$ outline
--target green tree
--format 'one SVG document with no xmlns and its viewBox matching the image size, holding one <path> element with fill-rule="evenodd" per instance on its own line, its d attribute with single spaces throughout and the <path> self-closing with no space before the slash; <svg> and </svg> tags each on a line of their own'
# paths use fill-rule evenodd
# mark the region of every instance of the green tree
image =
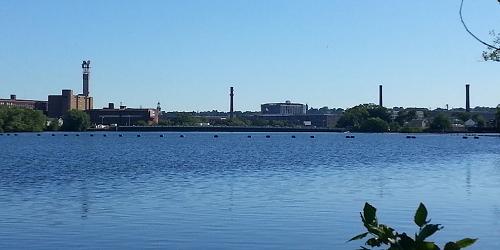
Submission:
<svg viewBox="0 0 500 250">
<path fill-rule="evenodd" d="M 432 121 L 430 125 L 431 130 L 443 132 L 450 129 L 451 128 L 451 124 L 448 118 L 443 114 L 438 114 Z"/>
<path fill-rule="evenodd" d="M 48 125 L 46 129 L 46 130 L 51 131 L 58 131 L 60 128 L 59 122 L 56 118 L 56 120 L 51 120 Z"/>
<path fill-rule="evenodd" d="M 485 118 L 481 115 L 477 114 L 473 114 L 471 118 L 477 123 L 477 127 L 481 128 L 485 127 L 486 123 L 486 122 Z"/>
<path fill-rule="evenodd" d="M 90 118 L 88 114 L 83 111 L 77 110 L 70 110 L 64 115 L 63 120 L 63 124 L 61 128 L 61 130 L 66 131 L 83 131 L 87 130 L 90 126 Z"/>
<path fill-rule="evenodd" d="M 248 120 L 244 118 L 238 117 L 234 117 L 231 119 L 226 119 L 225 121 L 225 125 L 228 126 L 241 126 L 239 127 L 246 126 L 247 126 L 252 123 Z"/>
<path fill-rule="evenodd" d="M 417 114 L 415 110 L 403 110 L 399 112 L 397 118 L 394 120 L 399 123 L 400 126 L 404 126 L 405 124 L 405 123 L 417 118 Z"/>
<path fill-rule="evenodd" d="M 146 121 L 142 120 L 140 120 L 136 122 L 135 125 L 140 126 L 148 126 L 149 125 Z"/>
<path fill-rule="evenodd" d="M 494 46 L 485 46 L 487 47 L 485 51 L 483 51 L 482 56 L 485 61 L 489 61 L 500 62 L 500 33 L 496 33 L 493 31 L 489 32 L 493 38 L 492 45 Z"/>
<path fill-rule="evenodd" d="M 158 125 L 163 126 L 172 126 L 173 124 L 173 122 L 167 119 L 162 119 L 164 120 L 159 120 Z"/>
<path fill-rule="evenodd" d="M 363 104 L 347 109 L 337 123 L 337 127 L 345 128 L 356 131 L 366 131 L 367 126 L 376 124 L 381 125 L 387 125 L 387 128 L 390 121 L 390 115 L 386 108 L 373 104 Z M 372 120 L 367 123 L 363 125 L 369 118 L 378 118 L 386 123 L 382 123 L 378 120 Z"/>
<path fill-rule="evenodd" d="M 394 122 L 389 123 L 389 128 L 391 132 L 396 132 L 400 131 L 401 127 L 399 123 L 394 121 Z"/>
<path fill-rule="evenodd" d="M 360 130 L 364 132 L 376 132 L 378 133 L 383 132 L 387 132 L 389 129 L 389 124 L 385 121 L 382 119 L 378 117 L 370 117 L 362 123 Z"/>
<path fill-rule="evenodd" d="M 21 108 L 13 107 L 0 107 L 0 131 L 9 132 L 28 132 L 41 131 L 45 128 L 46 118 L 41 111 Z"/>
<path fill-rule="evenodd" d="M 199 124 L 200 123 L 204 123 L 208 121 L 204 118 L 200 117 L 196 117 L 190 114 L 186 113 L 178 113 L 176 117 L 171 120 L 173 124 L 173 125 L 180 126 L 195 126 Z"/>
<path fill-rule="evenodd" d="M 459 119 L 464 122 L 472 118 L 471 114 L 468 112 L 456 112 L 458 113 L 454 113 L 453 116 L 457 117 Z"/>
<path fill-rule="evenodd" d="M 347 109 L 337 123 L 337 127 L 347 128 L 349 129 L 358 130 L 361 126 L 362 122 L 368 118 L 369 114 L 366 107 L 362 105 L 359 105 L 352 108 Z"/>
<path fill-rule="evenodd" d="M 252 125 L 250 126 L 268 126 L 269 124 L 269 122 L 263 119 L 254 119 L 256 120 L 252 120 L 250 124 Z"/>
</svg>

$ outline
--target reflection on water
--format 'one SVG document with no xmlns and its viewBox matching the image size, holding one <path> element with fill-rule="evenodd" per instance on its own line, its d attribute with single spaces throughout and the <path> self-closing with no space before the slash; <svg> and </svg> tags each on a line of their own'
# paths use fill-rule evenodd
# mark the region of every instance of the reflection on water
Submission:
<svg viewBox="0 0 500 250">
<path fill-rule="evenodd" d="M 89 196 L 87 188 L 85 181 L 82 181 L 81 183 L 81 187 L 79 187 L 79 189 L 81 193 L 81 217 L 82 219 L 86 219 L 88 215 L 90 207 L 89 200 Z"/>
<path fill-rule="evenodd" d="M 289 134 L 260 134 L 220 133 L 218 139 L 207 133 L 188 133 L 183 139 L 177 133 L 167 133 L 161 138 L 158 133 L 146 133 L 139 137 L 132 133 L 122 135 L 108 133 L 107 137 L 84 134 L 63 136 L 24 134 L 14 137 L 0 137 L 2 151 L 0 163 L 0 248 L 34 248 L 43 249 L 66 248 L 188 248 L 219 249 L 223 248 L 254 249 L 354 249 L 358 242 L 352 244 L 345 241 L 362 230 L 358 213 L 366 200 L 379 208 L 381 221 L 413 233 L 412 213 L 420 201 L 425 201 L 434 222 L 444 224 L 446 228 L 434 240 L 441 242 L 466 236 L 479 237 L 477 249 L 498 249 L 500 206 L 500 139 L 483 137 L 479 140 L 462 140 L 460 136 L 444 135 L 421 135 L 415 140 L 408 140 L 402 135 L 382 135 L 360 134 L 354 139 L 347 139 L 341 134 L 296 134 L 296 140 Z"/>
</svg>

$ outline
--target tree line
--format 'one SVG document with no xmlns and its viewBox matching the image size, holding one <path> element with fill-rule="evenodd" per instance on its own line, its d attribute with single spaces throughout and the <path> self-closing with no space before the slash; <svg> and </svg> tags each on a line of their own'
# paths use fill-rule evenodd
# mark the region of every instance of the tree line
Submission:
<svg viewBox="0 0 500 250">
<path fill-rule="evenodd" d="M 63 123 L 61 127 L 58 119 L 50 119 L 42 113 L 42 111 L 16 107 L 0 106 L 0 133 L 7 132 L 30 132 L 53 131 L 61 130 L 64 131 L 86 131 L 90 126 L 90 118 L 86 112 L 77 110 L 69 110 L 63 118 Z"/>
<path fill-rule="evenodd" d="M 425 119 L 429 121 L 428 128 L 416 127 L 412 127 L 409 123 L 418 118 L 416 109 L 404 109 L 399 111 L 395 117 L 392 117 L 388 109 L 375 104 L 361 104 L 346 110 L 337 123 L 337 127 L 347 129 L 351 131 L 362 132 L 442 132 L 449 131 L 452 125 L 450 121 L 450 116 L 464 122 L 471 119 L 476 123 L 478 128 L 484 128 L 486 124 L 486 120 L 481 115 L 465 112 L 455 112 L 448 115 L 444 113 L 438 113 L 431 118 L 428 111 L 422 111 Z M 496 116 L 496 126 L 499 130 L 500 113 L 500 109 L 497 109 Z"/>
</svg>

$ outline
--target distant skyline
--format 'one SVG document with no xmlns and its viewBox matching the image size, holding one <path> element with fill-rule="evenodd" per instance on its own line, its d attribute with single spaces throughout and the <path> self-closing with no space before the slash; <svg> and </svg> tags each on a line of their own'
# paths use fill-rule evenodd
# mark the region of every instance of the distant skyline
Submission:
<svg viewBox="0 0 500 250">
<path fill-rule="evenodd" d="M 4 0 L 0 5 L 0 98 L 8 98 L 11 93 L 22 99 L 46 99 L 48 94 L 60 94 L 61 89 L 71 89 L 78 93 L 82 93 L 81 60 L 92 60 L 90 95 L 94 97 L 94 109 L 106 106 L 108 102 L 120 103 L 132 107 L 155 107 L 158 100 L 165 111 L 229 111 L 229 87 L 235 86 L 235 111 L 259 110 L 262 103 L 291 101 L 305 103 L 312 107 L 346 108 L 362 103 L 378 103 L 378 84 L 384 84 L 384 106 L 389 107 L 398 106 L 436 108 L 456 108 L 465 106 L 465 83 L 471 84 L 471 106 L 497 106 L 500 102 L 499 63 L 483 62 L 481 56 L 484 47 L 469 36 L 462 27 L 458 16 L 459 0 L 384 1 L 300 1 L 286 0 L 264 1 L 143 1 L 51 1 Z M 489 40 L 489 30 L 498 29 L 500 6 L 495 0 L 467 1 L 464 10 L 464 17 L 472 30 L 484 39 Z"/>
</svg>

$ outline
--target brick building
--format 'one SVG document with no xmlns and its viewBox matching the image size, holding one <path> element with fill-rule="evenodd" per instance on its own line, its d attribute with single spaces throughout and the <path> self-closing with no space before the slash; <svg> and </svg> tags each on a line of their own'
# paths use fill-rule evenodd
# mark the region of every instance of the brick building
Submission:
<svg viewBox="0 0 500 250">
<path fill-rule="evenodd" d="M 16 95 L 10 95 L 10 99 L 0 99 L 0 106 L 16 107 L 36 110 L 40 110 L 41 111 L 45 114 L 47 114 L 48 108 L 48 102 L 46 101 L 35 100 L 17 99 Z"/>
<path fill-rule="evenodd" d="M 89 96 L 79 95 L 74 95 L 72 90 L 62 90 L 62 95 L 48 95 L 48 116 L 55 118 L 62 117 L 68 111 L 73 109 L 78 110 L 83 110 L 81 111 L 89 110 L 93 108 L 93 98 Z"/>
<path fill-rule="evenodd" d="M 90 117 L 92 124 L 99 125 L 108 125 L 129 126 L 136 125 L 139 121 L 143 121 L 148 124 L 153 125 L 158 124 L 159 114 L 159 109 L 145 108 L 139 108 L 141 109 L 133 108 L 127 108 L 126 106 L 122 106 L 121 105 L 119 109 L 115 109 L 113 103 L 110 103 L 107 108 L 99 109 L 92 109 L 87 111 Z"/>
</svg>

